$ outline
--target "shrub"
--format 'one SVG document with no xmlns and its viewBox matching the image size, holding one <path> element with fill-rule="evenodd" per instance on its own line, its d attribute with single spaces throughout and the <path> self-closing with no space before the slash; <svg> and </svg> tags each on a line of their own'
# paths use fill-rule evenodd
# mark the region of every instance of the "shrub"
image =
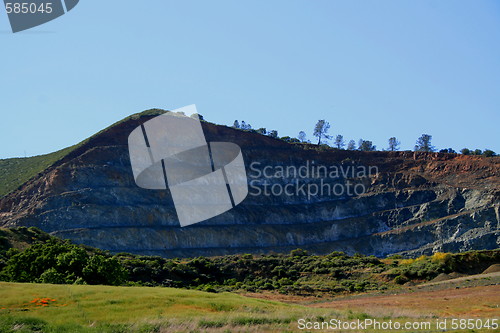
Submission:
<svg viewBox="0 0 500 333">
<path fill-rule="evenodd" d="M 402 265 L 409 265 L 413 264 L 416 260 L 417 259 L 401 259 L 403 260 L 399 261 L 399 264 Z"/>
<path fill-rule="evenodd" d="M 37 282 L 53 284 L 63 284 L 67 283 L 67 280 L 65 274 L 57 272 L 55 268 L 50 268 L 44 272 L 37 281 Z"/>
<path fill-rule="evenodd" d="M 386 258 L 388 259 L 394 259 L 392 260 L 399 259 L 403 259 L 403 256 L 401 255 L 391 255 Z"/>
<path fill-rule="evenodd" d="M 487 149 L 483 151 L 483 155 L 487 157 L 491 157 L 496 156 L 496 153 L 493 151 L 489 149 Z"/>
<path fill-rule="evenodd" d="M 87 264 L 82 270 L 83 276 L 86 282 L 90 284 L 97 284 L 118 285 L 123 284 L 125 280 L 127 275 L 125 270 L 116 259 L 112 258 L 106 258 L 101 255 L 95 255 L 90 258 Z"/>
<path fill-rule="evenodd" d="M 449 253 L 437 252 L 432 255 L 431 260 L 434 262 L 446 262 L 451 256 L 451 254 Z"/>
<path fill-rule="evenodd" d="M 399 275 L 394 278 L 394 283 L 402 285 L 403 284 L 409 281 L 409 280 L 406 276 L 402 275 Z"/>
<path fill-rule="evenodd" d="M 290 250 L 290 255 L 293 257 L 297 257 L 308 256 L 309 254 L 307 250 L 304 250 L 299 248 L 291 251 Z"/>
<path fill-rule="evenodd" d="M 216 289 L 211 285 L 210 284 L 206 285 L 203 289 L 203 291 L 212 293 L 216 293 Z"/>
<path fill-rule="evenodd" d="M 367 283 L 363 281 L 364 282 L 361 282 L 354 284 L 354 290 L 360 292 L 364 291 L 367 285 Z"/>
<path fill-rule="evenodd" d="M 14 282 L 36 282 L 42 274 L 48 269 L 53 268 L 60 272 L 62 272 L 58 269 L 58 258 L 74 251 L 78 251 L 76 246 L 68 243 L 53 240 L 49 240 L 44 243 L 32 245 L 23 252 L 18 253 L 11 256 L 2 272 L 7 279 Z M 82 273 L 69 270 L 66 274 L 77 273 Z"/>
<path fill-rule="evenodd" d="M 291 279 L 287 278 L 282 278 L 278 280 L 278 284 L 281 286 L 293 285 L 293 281 Z"/>
<path fill-rule="evenodd" d="M 268 282 L 266 282 L 262 287 L 262 289 L 267 290 L 271 290 L 275 289 L 274 285 L 272 283 Z"/>
</svg>

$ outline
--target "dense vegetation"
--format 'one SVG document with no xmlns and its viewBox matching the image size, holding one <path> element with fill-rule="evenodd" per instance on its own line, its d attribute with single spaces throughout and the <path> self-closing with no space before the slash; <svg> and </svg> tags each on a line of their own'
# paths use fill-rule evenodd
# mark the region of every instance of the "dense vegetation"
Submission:
<svg viewBox="0 0 500 333">
<path fill-rule="evenodd" d="M 63 284 L 96 284 L 119 285 L 125 283 L 126 271 L 116 259 L 110 257 L 101 251 L 93 249 L 90 250 L 50 236 L 35 228 L 20 228 L 11 232 L 15 235 L 17 240 L 27 237 L 36 240 L 33 244 L 22 251 L 10 246 L 10 240 L 7 236 L 8 232 L 2 231 L 3 236 L 0 236 L 0 245 L 2 250 L 0 254 L 0 279 L 5 281 L 20 282 L 33 282 Z"/>
<path fill-rule="evenodd" d="M 388 289 L 410 281 L 421 282 L 430 280 L 441 273 L 458 272 L 468 274 L 479 273 L 494 263 L 500 263 L 500 250 L 488 251 L 474 251 L 458 254 L 437 253 L 430 257 L 424 256 L 414 259 L 405 259 L 398 256 L 381 259 L 371 256 L 357 255 L 349 256 L 342 252 L 334 252 L 324 256 L 310 255 L 306 250 L 296 249 L 287 254 L 254 255 L 248 254 L 208 258 L 204 257 L 185 259 L 169 259 L 153 256 L 141 256 L 123 253 L 112 256 L 107 252 L 87 247 L 80 246 L 52 237 L 36 228 L 21 227 L 16 229 L 0 229 L 0 280 L 14 282 L 33 282 L 56 283 L 162 286 L 203 290 L 212 292 L 227 291 L 257 291 L 268 290 L 287 294 L 304 295 L 333 294 Z"/>
</svg>

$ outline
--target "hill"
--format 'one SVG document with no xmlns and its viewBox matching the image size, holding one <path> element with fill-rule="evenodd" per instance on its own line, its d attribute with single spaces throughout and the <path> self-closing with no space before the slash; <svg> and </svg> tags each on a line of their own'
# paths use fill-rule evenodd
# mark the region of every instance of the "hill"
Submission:
<svg viewBox="0 0 500 333">
<path fill-rule="evenodd" d="M 6 227 L 35 226 L 56 236 L 117 253 L 125 252 L 166 257 L 187 257 L 247 253 L 288 252 L 298 247 L 306 249 L 313 253 L 328 253 L 335 251 L 381 256 L 397 253 L 418 257 L 423 254 L 497 248 L 500 235 L 500 157 L 468 156 L 440 153 L 346 151 L 307 144 L 289 143 L 263 135 L 205 122 L 201 125 L 208 141 L 234 142 L 240 146 L 245 160 L 251 193 L 297 184 L 292 196 L 282 192 L 269 195 L 250 195 L 237 207 L 223 214 L 193 226 L 180 228 L 169 190 L 147 190 L 137 187 L 132 175 L 128 152 L 127 139 L 133 129 L 164 111 L 152 110 L 122 120 L 75 146 L 54 154 L 26 159 L 0 161 L 1 174 L 0 183 L 0 225 Z M 290 174 L 278 175 L 279 167 L 301 168 L 313 165 L 337 168 L 340 172 L 336 177 L 308 175 L 299 177 Z M 356 185 L 363 189 L 361 193 L 317 195 L 301 191 L 300 186 L 319 189 L 326 183 L 329 187 Z M 377 171 L 363 175 L 342 172 L 361 168 Z M 265 167 L 275 171 L 270 178 L 263 171 Z"/>
</svg>

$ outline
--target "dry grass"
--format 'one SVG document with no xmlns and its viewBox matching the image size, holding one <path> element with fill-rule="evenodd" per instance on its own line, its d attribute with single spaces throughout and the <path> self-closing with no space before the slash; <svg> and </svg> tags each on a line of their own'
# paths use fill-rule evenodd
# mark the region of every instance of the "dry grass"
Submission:
<svg viewBox="0 0 500 333">
<path fill-rule="evenodd" d="M 364 312 L 375 317 L 387 316 L 392 317 L 438 317 L 489 318 L 500 317 L 500 285 L 493 285 L 491 286 L 485 286 L 457 289 L 449 289 L 434 291 L 419 291 L 394 295 L 388 295 L 365 297 L 356 297 L 348 299 L 341 299 L 330 302 L 313 304 L 312 307 L 333 308 L 337 310 L 348 310 Z"/>
</svg>

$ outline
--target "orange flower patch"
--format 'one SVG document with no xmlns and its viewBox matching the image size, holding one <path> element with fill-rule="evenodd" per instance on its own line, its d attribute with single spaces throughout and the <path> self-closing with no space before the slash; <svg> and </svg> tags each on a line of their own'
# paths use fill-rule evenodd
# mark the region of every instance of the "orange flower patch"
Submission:
<svg viewBox="0 0 500 333">
<path fill-rule="evenodd" d="M 46 297 L 44 298 L 35 298 L 32 300 L 28 302 L 17 305 L 13 305 L 8 307 L 0 307 L 0 310 L 23 309 L 24 311 L 35 308 L 41 308 L 51 306 L 49 307 L 67 306 L 67 304 L 58 304 L 56 299 Z"/>
<path fill-rule="evenodd" d="M 54 299 L 46 297 L 47 298 L 36 298 L 29 302 L 36 306 L 47 306 L 52 303 L 53 305 L 54 303 L 52 302 L 56 302 L 56 299 Z"/>
</svg>

